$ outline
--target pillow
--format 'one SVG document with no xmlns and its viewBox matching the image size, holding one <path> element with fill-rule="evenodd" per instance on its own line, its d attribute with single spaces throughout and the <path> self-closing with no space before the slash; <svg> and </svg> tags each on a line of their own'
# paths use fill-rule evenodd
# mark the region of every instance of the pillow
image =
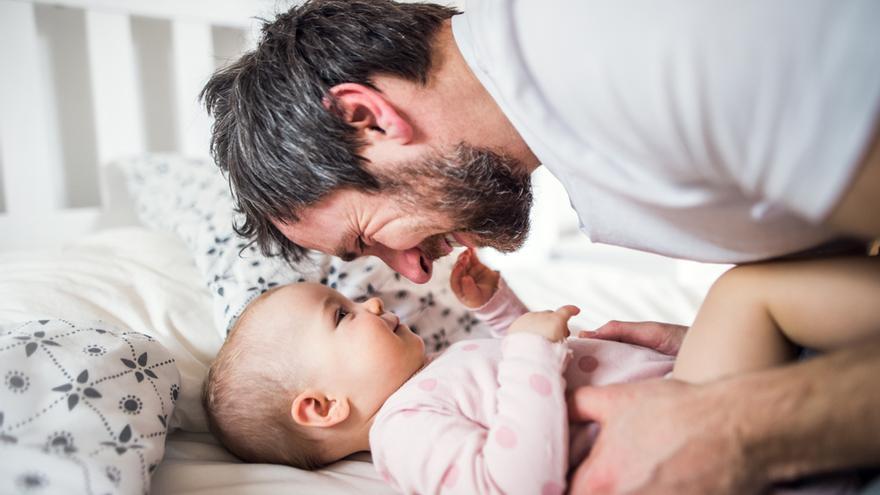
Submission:
<svg viewBox="0 0 880 495">
<path fill-rule="evenodd" d="M 0 493 L 148 493 L 151 474 L 162 458 L 169 419 L 178 397 L 180 378 L 174 360 L 164 347 L 147 335 L 114 328 L 99 322 L 81 323 L 63 320 L 41 320 L 0 326 L 0 439 Z"/>
<path fill-rule="evenodd" d="M 181 378 L 179 398 L 170 421 L 170 427 L 193 431 L 208 431 L 201 402 L 201 386 L 209 365 L 223 341 L 213 329 L 211 318 L 211 297 L 201 285 L 201 277 L 183 243 L 172 235 L 139 227 L 130 227 L 92 234 L 58 248 L 0 253 L 0 324 L 31 320 L 59 318 L 81 321 L 101 320 L 111 325 L 150 335 L 167 349 L 175 359 Z"/>
<path fill-rule="evenodd" d="M 174 155 L 148 155 L 116 163 L 127 177 L 140 219 L 148 226 L 175 233 L 186 243 L 213 297 L 214 322 L 223 338 L 247 304 L 260 294 L 279 284 L 307 281 L 325 284 L 354 300 L 364 300 L 373 296 L 381 297 L 388 309 L 394 312 L 424 339 L 429 350 L 440 351 L 455 341 L 471 336 L 488 336 L 488 329 L 473 318 L 469 310 L 459 303 L 447 285 L 454 259 L 448 257 L 435 263 L 435 275 L 428 284 L 417 285 L 406 280 L 375 258 L 362 258 L 349 262 L 321 253 L 312 253 L 308 260 L 291 265 L 281 259 L 262 256 L 255 247 L 234 233 L 233 222 L 238 221 L 227 181 L 210 161 L 189 159 Z"/>
</svg>

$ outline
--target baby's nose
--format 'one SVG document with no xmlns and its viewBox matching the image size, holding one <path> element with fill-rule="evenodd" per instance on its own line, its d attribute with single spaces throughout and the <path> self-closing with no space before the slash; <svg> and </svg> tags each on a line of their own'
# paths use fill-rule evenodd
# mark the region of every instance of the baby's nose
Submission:
<svg viewBox="0 0 880 495">
<path fill-rule="evenodd" d="M 374 298 L 369 299 L 364 303 L 369 311 L 375 314 L 380 315 L 384 313 L 384 305 L 381 299 L 377 297 L 372 297 Z"/>
</svg>

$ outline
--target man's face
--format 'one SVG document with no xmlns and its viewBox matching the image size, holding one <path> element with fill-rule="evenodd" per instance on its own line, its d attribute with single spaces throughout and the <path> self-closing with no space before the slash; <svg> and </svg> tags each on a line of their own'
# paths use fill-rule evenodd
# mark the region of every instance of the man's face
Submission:
<svg viewBox="0 0 880 495">
<path fill-rule="evenodd" d="M 433 261 L 450 253 L 455 245 L 474 247 L 487 246 L 506 252 L 518 249 L 526 240 L 532 198 L 530 178 L 518 165 L 507 158 L 489 151 L 461 144 L 451 153 L 431 156 L 417 163 L 397 166 L 387 173 L 377 173 L 384 188 L 383 193 L 369 194 L 350 189 L 338 190 L 302 212 L 297 223 L 274 223 L 289 240 L 302 246 L 347 259 L 365 255 L 378 257 L 394 270 L 416 283 L 424 283 L 431 279 Z"/>
</svg>

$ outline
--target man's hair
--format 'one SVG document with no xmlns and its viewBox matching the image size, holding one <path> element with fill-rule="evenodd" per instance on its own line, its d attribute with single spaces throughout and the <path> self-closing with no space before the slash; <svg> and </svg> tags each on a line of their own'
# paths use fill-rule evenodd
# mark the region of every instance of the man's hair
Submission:
<svg viewBox="0 0 880 495">
<path fill-rule="evenodd" d="M 250 304 L 240 317 L 211 367 L 203 391 L 203 402 L 210 430 L 228 450 L 244 461 L 291 465 L 303 469 L 316 469 L 326 464 L 320 443 L 290 419 L 292 399 L 301 387 L 301 377 L 296 377 L 297 365 L 288 355 L 277 355 L 281 350 L 289 354 L 289 349 L 255 331 L 261 320 L 253 318 L 253 313 L 269 293 L 265 293 Z"/>
<path fill-rule="evenodd" d="M 455 9 L 433 4 L 404 4 L 386 0 L 310 0 L 265 23 L 257 48 L 214 74 L 199 96 L 214 119 L 210 149 L 216 164 L 227 174 L 243 223 L 234 225 L 238 234 L 256 243 L 264 255 L 280 255 L 290 262 L 299 260 L 306 250 L 284 237 L 271 221 L 298 222 L 298 212 L 342 187 L 377 193 L 383 189 L 379 179 L 365 169 L 365 159 L 357 153 L 363 146 L 354 128 L 346 123 L 328 92 L 333 86 L 343 83 L 358 83 L 376 89 L 370 78 L 381 73 L 426 85 L 432 65 L 432 41 L 445 20 L 458 13 Z"/>
</svg>

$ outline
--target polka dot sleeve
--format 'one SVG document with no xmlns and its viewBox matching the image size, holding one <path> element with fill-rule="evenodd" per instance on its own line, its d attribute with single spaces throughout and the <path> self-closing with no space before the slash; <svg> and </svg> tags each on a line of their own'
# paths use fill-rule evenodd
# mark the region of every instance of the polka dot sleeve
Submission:
<svg viewBox="0 0 880 495">
<path fill-rule="evenodd" d="M 564 343 L 553 343 L 538 335 L 518 333 L 504 338 L 498 372 L 497 412 L 489 431 L 484 453 L 488 469 L 495 473 L 504 473 L 495 479 L 504 493 L 563 493 L 568 456 L 569 436 L 565 397 L 565 382 L 562 375 L 570 353 Z"/>
<path fill-rule="evenodd" d="M 484 305 L 478 308 L 474 309 L 474 314 L 478 320 L 486 323 L 489 327 L 491 332 L 494 337 L 501 337 L 505 335 L 508 328 L 518 317 L 528 312 L 528 309 L 507 284 L 502 277 L 499 280 L 499 286 L 495 293 Z"/>
</svg>

